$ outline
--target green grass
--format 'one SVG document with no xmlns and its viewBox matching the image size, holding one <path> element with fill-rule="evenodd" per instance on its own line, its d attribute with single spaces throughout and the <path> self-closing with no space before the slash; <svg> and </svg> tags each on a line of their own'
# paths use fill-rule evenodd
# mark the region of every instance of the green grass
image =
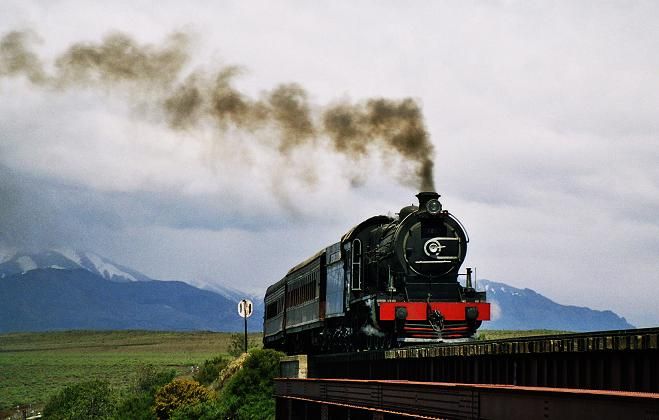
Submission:
<svg viewBox="0 0 659 420">
<path fill-rule="evenodd" d="M 570 331 L 550 330 L 544 330 L 541 329 L 537 330 L 479 330 L 477 334 L 477 339 L 482 340 L 492 340 L 513 338 L 535 336 L 546 335 L 567 334 L 571 333 Z"/>
<path fill-rule="evenodd" d="M 192 366 L 200 365 L 203 361 L 218 355 L 227 353 L 231 343 L 231 333 L 193 332 L 111 331 L 69 331 L 45 333 L 16 333 L 0 335 L 0 411 L 21 404 L 43 404 L 56 392 L 65 386 L 82 380 L 95 379 L 108 380 L 114 387 L 125 388 L 134 380 L 136 369 L 139 365 L 151 364 L 159 368 L 174 368 L 180 376 L 190 375 Z M 249 343 L 261 343 L 261 333 L 251 333 Z"/>
</svg>

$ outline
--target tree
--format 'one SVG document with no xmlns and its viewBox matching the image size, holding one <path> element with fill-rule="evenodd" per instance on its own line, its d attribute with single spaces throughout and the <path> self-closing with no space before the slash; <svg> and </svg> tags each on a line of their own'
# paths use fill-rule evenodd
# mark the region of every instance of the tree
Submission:
<svg viewBox="0 0 659 420">
<path fill-rule="evenodd" d="M 212 397 L 212 393 L 202 385 L 195 381 L 187 379 L 176 379 L 159 389 L 155 397 L 155 405 L 154 410 L 158 419 L 169 419 L 173 411 L 180 407 L 190 405 L 194 405 L 208 400 Z"/>
<path fill-rule="evenodd" d="M 106 381 L 92 380 L 69 385 L 49 399 L 44 409 L 44 416 L 49 419 L 110 419 L 114 417 L 117 406 L 117 397 L 115 392 Z"/>
</svg>

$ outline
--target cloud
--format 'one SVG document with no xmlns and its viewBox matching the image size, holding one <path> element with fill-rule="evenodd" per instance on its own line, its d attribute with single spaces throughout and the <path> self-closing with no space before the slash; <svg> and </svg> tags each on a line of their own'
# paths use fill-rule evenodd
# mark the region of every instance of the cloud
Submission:
<svg viewBox="0 0 659 420">
<path fill-rule="evenodd" d="M 413 179 L 418 168 L 402 156 L 375 152 L 370 159 L 356 160 L 335 151 L 336 140 L 327 136 L 324 116 L 339 116 L 346 106 L 357 120 L 369 121 L 369 99 L 388 98 L 402 111 L 407 97 L 423 112 L 422 125 L 434 150 L 434 177 L 445 207 L 463 221 L 472 237 L 467 264 L 478 267 L 478 275 L 534 289 L 561 303 L 615 310 L 637 325 L 657 324 L 655 305 L 659 182 L 656 111 L 659 105 L 658 5 L 651 3 L 628 5 L 594 2 L 447 4 L 421 3 L 412 7 L 370 4 L 296 4 L 210 3 L 186 10 L 166 2 L 156 10 L 139 2 L 114 3 L 100 8 L 88 2 L 64 1 L 53 8 L 39 3 L 9 1 L 0 22 L 2 28 L 35 28 L 41 40 L 27 33 L 24 40 L 44 66 L 0 79 L 0 163 L 11 173 L 19 194 L 12 206 L 31 220 L 52 220 L 52 235 L 102 248 L 97 251 L 161 277 L 200 277 L 237 284 L 247 281 L 260 288 L 364 218 L 414 203 Z M 135 44 L 157 54 L 167 44 L 167 34 L 182 29 L 198 34 L 187 48 L 188 60 L 175 78 L 155 78 L 155 87 L 132 89 L 126 80 L 116 89 L 86 73 L 86 86 L 34 89 L 41 79 L 57 75 L 56 59 L 81 40 L 98 48 L 112 31 L 130 34 Z M 339 133 L 358 133 L 345 117 Z M 41 211 L 28 209 L 28 202 L 41 202 Z M 363 144 L 356 140 L 350 151 L 358 153 Z M 242 121 L 233 111 L 250 110 Z M 69 220 L 84 220 L 86 231 Z M 217 104 L 222 118 L 210 115 Z M 238 75 L 231 63 L 244 65 Z M 244 264 L 245 255 L 259 256 Z M 342 137 L 349 145 L 356 136 Z M 102 243 L 84 238 L 103 237 Z"/>
</svg>

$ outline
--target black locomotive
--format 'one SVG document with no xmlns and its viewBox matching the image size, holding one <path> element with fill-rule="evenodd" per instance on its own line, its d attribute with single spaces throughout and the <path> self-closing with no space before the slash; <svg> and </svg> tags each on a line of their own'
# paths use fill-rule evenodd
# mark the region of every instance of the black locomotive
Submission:
<svg viewBox="0 0 659 420">
<path fill-rule="evenodd" d="M 396 217 L 378 216 L 367 219 L 349 231 L 337 242 L 289 270 L 285 277 L 268 288 L 265 295 L 264 346 L 292 353 L 303 352 L 312 353 L 384 348 L 411 343 L 430 343 L 471 338 L 483 320 L 490 319 L 490 306 L 484 293 L 472 288 L 471 269 L 467 268 L 463 285 L 458 281 L 460 268 L 466 256 L 468 237 L 460 222 L 441 206 L 436 192 L 422 192 L 417 195 L 420 205 L 403 207 Z"/>
</svg>

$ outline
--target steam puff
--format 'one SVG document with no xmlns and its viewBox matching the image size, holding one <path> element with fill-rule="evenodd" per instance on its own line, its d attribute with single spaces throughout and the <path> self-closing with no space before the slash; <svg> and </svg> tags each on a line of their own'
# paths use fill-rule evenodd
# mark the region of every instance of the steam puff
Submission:
<svg viewBox="0 0 659 420">
<path fill-rule="evenodd" d="M 306 90 L 296 83 L 280 85 L 254 100 L 236 88 L 232 82 L 240 73 L 239 67 L 225 67 L 211 72 L 199 70 L 184 75 L 184 70 L 189 58 L 188 52 L 189 40 L 185 34 L 177 33 L 170 36 L 159 46 L 138 44 L 126 34 L 115 33 L 105 37 L 101 43 L 76 43 L 55 59 L 54 74 L 46 74 L 42 60 L 27 47 L 37 37 L 31 31 L 7 33 L 0 41 L 0 76 L 9 77 L 24 75 L 34 85 L 63 90 L 74 86 L 139 89 L 149 93 L 154 106 L 162 110 L 169 127 L 176 130 L 194 129 L 210 119 L 221 134 L 229 128 L 252 132 L 263 130 L 276 133 L 276 148 L 282 158 L 286 159 L 294 149 L 302 147 L 324 147 L 319 138 L 328 139 L 332 150 L 354 160 L 392 155 L 401 157 L 404 164 L 402 170 L 392 175 L 400 182 L 424 191 L 433 190 L 433 146 L 426 131 L 420 106 L 412 99 L 393 100 L 382 98 L 370 99 L 357 103 L 340 103 L 325 107 L 312 107 L 318 111 L 312 113 Z"/>
<path fill-rule="evenodd" d="M 289 84 L 287 85 L 281 85 L 268 95 L 268 102 L 272 111 L 272 117 L 282 134 L 280 148 L 283 152 L 301 145 L 314 138 L 315 132 L 310 116 L 310 109 L 307 103 L 307 94 L 298 84 Z"/>
<path fill-rule="evenodd" d="M 89 43 L 78 43 L 73 45 L 56 60 L 55 64 L 58 70 L 57 83 L 62 85 L 97 84 L 105 84 L 112 85 L 121 81 L 133 81 L 146 84 L 154 84 L 160 86 L 169 86 L 179 75 L 183 66 L 188 60 L 187 50 L 188 37 L 178 32 L 169 36 L 162 47 L 146 46 L 137 45 L 132 39 L 121 33 L 108 35 L 100 45 L 96 45 Z"/>
<path fill-rule="evenodd" d="M 26 44 L 30 41 L 37 38 L 33 32 L 29 31 L 13 31 L 5 35 L 0 42 L 0 76 L 13 76 L 23 74 L 33 83 L 40 84 L 45 81 L 45 75 L 41 61 L 35 54 L 27 49 Z"/>
<path fill-rule="evenodd" d="M 416 102 L 411 99 L 397 101 L 381 98 L 369 100 L 360 105 L 356 105 L 344 103 L 332 107 L 325 112 L 323 118 L 324 129 L 332 140 L 334 149 L 349 156 L 358 158 L 365 155 L 373 148 L 383 149 L 387 152 L 397 153 L 413 166 L 414 179 L 418 182 L 418 187 L 423 191 L 434 190 L 433 179 L 433 163 L 432 158 L 433 146 L 424 127 L 422 113 Z"/>
<path fill-rule="evenodd" d="M 500 306 L 497 301 L 492 300 L 490 303 L 491 303 L 491 321 L 495 321 L 500 319 L 502 315 L 502 310 Z"/>
</svg>

